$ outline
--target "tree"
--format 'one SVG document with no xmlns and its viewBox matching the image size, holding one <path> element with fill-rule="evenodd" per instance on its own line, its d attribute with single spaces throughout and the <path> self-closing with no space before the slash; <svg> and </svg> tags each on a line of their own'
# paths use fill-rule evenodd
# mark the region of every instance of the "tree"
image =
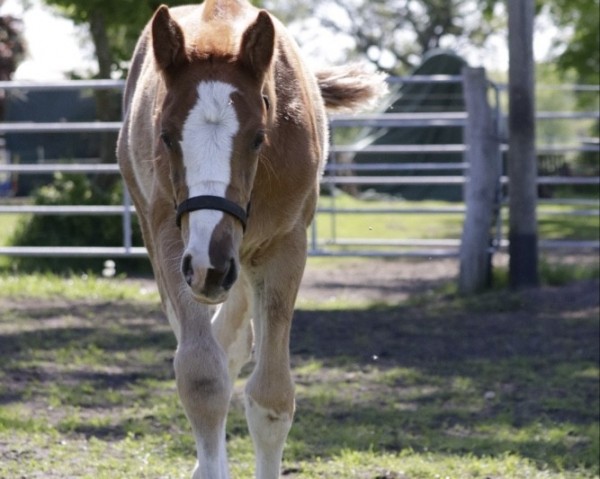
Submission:
<svg viewBox="0 0 600 479">
<path fill-rule="evenodd" d="M 73 20 L 77 24 L 83 24 L 88 26 L 95 51 L 98 67 L 96 78 L 124 77 L 126 71 L 127 61 L 130 57 L 140 32 L 145 24 L 150 18 L 153 12 L 162 2 L 157 0 L 43 0 L 47 5 L 55 7 L 65 16 Z M 107 91 L 96 91 L 97 116 L 100 121 L 110 121 L 120 117 L 120 105 L 119 98 Z M 114 163 L 114 146 L 116 138 L 114 133 L 102 133 L 100 157 L 102 163 Z M 99 183 L 113 181 L 110 176 L 105 175 L 98 178 Z M 169 2 L 173 5 L 187 3 L 183 0 Z"/>
<path fill-rule="evenodd" d="M 541 2 L 537 1 L 545 7 L 558 26 L 573 31 L 566 41 L 560 38 L 555 40 L 555 45 L 561 52 L 556 59 L 557 65 L 563 72 L 576 71 L 579 83 L 599 84 L 600 80 L 600 31 L 597 26 L 600 14 L 600 0 L 554 0 Z"/>
<path fill-rule="evenodd" d="M 18 65 L 25 53 L 25 42 L 22 33 L 22 21 L 12 16 L 0 16 L 0 81 L 10 80 Z M 0 119 L 4 119 L 4 93 L 0 91 Z"/>
<path fill-rule="evenodd" d="M 22 20 L 8 15 L 6 16 L 0 16 L 0 80 L 9 80 L 23 57 L 25 52 L 25 44 L 22 33 Z"/>
<path fill-rule="evenodd" d="M 451 48 L 459 50 L 467 45 L 482 47 L 489 34 L 505 21 L 491 17 L 484 21 L 483 12 L 479 5 L 480 0 L 353 0 L 334 0 L 306 2 L 297 0 L 284 3 L 272 0 L 265 2 L 265 6 L 274 10 L 284 21 L 301 23 L 300 30 L 314 30 L 315 17 L 325 29 L 352 40 L 346 43 L 347 57 L 357 56 L 364 57 L 373 63 L 377 68 L 390 74 L 402 74 L 416 67 L 425 53 L 438 48 Z"/>
<path fill-rule="evenodd" d="M 110 78 L 114 76 L 124 76 L 126 70 L 123 65 L 130 57 L 140 32 L 155 10 L 163 2 L 156 0 L 43 0 L 47 5 L 55 7 L 61 14 L 70 19 L 76 24 L 88 26 L 95 51 L 98 64 L 97 78 Z M 185 4 L 185 0 L 169 1 L 170 5 Z"/>
<path fill-rule="evenodd" d="M 554 51 L 557 55 L 553 58 L 558 68 L 566 75 L 576 71 L 578 83 L 598 84 L 600 80 L 600 33 L 598 27 L 598 20 L 600 16 L 600 0 L 536 0 L 536 15 L 548 14 L 556 26 L 563 30 L 562 34 L 554 38 Z M 482 5 L 486 21 L 491 19 L 494 15 L 494 7 L 499 4 L 505 4 L 508 0 L 479 0 Z"/>
</svg>

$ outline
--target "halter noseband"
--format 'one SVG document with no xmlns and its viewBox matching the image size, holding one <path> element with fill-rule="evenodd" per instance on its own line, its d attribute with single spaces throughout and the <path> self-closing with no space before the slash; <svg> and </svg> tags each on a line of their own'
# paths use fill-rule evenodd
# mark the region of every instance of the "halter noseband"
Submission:
<svg viewBox="0 0 600 479">
<path fill-rule="evenodd" d="M 189 198 L 185 200 L 176 207 L 176 224 L 179 229 L 181 226 L 181 218 L 184 213 L 207 209 L 221 211 L 229 214 L 239 220 L 245 232 L 246 228 L 250 205 L 245 210 L 237 204 L 225 198 L 219 196 L 204 195 Z"/>
</svg>

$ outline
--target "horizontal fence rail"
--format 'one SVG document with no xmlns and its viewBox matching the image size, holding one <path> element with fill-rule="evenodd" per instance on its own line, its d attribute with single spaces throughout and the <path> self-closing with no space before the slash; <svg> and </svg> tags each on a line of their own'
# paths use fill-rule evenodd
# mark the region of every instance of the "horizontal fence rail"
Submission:
<svg viewBox="0 0 600 479">
<path fill-rule="evenodd" d="M 40 82 L 21 80 L 0 81 L 0 90 L 10 91 L 12 90 L 35 91 L 86 90 L 84 89 L 99 90 L 108 90 L 112 89 L 121 90 L 125 87 L 125 80 L 100 79 L 93 80 L 61 80 L 45 82 Z"/>
<path fill-rule="evenodd" d="M 358 153 L 388 156 L 423 154 L 464 154 L 469 149 L 465 144 L 394 145 L 332 144 L 330 148 L 331 161 L 326 165 L 322 181 L 323 187 L 333 192 L 339 187 L 399 186 L 404 185 L 457 185 L 462 188 L 467 182 L 469 166 L 466 162 L 389 163 L 349 164 L 336 161 L 340 155 L 352 155 Z M 465 215 L 465 206 L 397 207 L 368 207 L 352 208 L 338 205 L 333 194 L 329 206 L 321 205 L 316 214 L 330 217 L 331 238 L 319 239 L 315 222 L 309 234 L 310 254 L 317 256 L 381 256 L 456 257 L 460 246 L 460 239 L 397 239 L 345 238 L 338 236 L 337 216 L 390 214 L 405 215 Z M 0 247 L 0 255 L 13 256 L 100 257 L 140 257 L 146 255 L 145 248 L 131 246 L 131 218 L 135 211 L 126 192 L 123 205 L 42 205 L 20 204 L 0 205 L 0 214 L 71 215 L 106 215 L 121 216 L 123 224 L 123 247 Z M 351 128 L 464 127 L 467 120 L 467 112 L 428 112 L 349 115 L 337 115 L 330 118 L 330 129 Z M 101 133 L 118 131 L 121 125 L 119 121 L 106 122 L 94 121 L 71 122 L 43 122 L 0 122 L 0 134 L 28 134 Z M 0 175 L 34 175 L 61 173 L 101 174 L 119 174 L 118 164 L 88 163 L 90 159 L 75 159 L 70 163 L 10 164 L 0 163 Z M 123 90 L 123 80 L 79 80 L 44 83 L 0 81 L 0 91 L 99 90 Z M 546 209 L 540 214 L 546 216 L 560 215 L 599 216 L 597 201 L 574 198 L 540 200 L 540 204 L 575 205 L 585 208 L 567 212 L 557 209 Z M 597 137 L 572 144 L 539 144 L 536 149 L 538 155 L 547 155 L 583 152 L 598 153 L 600 148 Z M 600 120 L 598 111 L 576 112 L 554 112 L 542 111 L 535 114 L 538 121 L 579 121 Z M 599 177 L 567 176 L 542 176 L 538 178 L 538 185 L 550 185 L 599 186 Z M 435 75 L 388 79 L 391 84 L 428 83 L 460 83 L 462 76 Z M 538 243 L 542 249 L 575 248 L 600 249 L 600 241 L 542 240 Z M 506 239 L 498 236 L 493 248 L 506 248 L 508 243 Z M 500 111 L 496 120 L 499 126 L 505 119 Z M 503 185 L 508 184 L 508 177 L 502 176 L 498 181 Z M 503 85 L 493 85 L 497 93 L 505 90 Z M 580 91 L 599 91 L 596 87 L 585 87 Z M 500 144 L 499 154 L 507 150 L 507 144 Z M 572 89 L 577 86 L 571 85 L 563 87 Z"/>
<path fill-rule="evenodd" d="M 104 122 L 96 121 L 94 122 L 56 122 L 48 123 L 18 122 L 0 123 L 0 134 L 5 133 L 86 133 L 90 132 L 94 133 L 113 132 L 119 131 L 122 122 Z"/>
<path fill-rule="evenodd" d="M 330 125 L 332 128 L 347 127 L 353 127 L 357 126 L 371 128 L 410 127 L 453 126 L 464 126 L 468 115 L 464 112 L 442 112 L 428 113 L 396 113 L 374 114 L 352 115 L 336 115 L 330 119 Z"/>
<path fill-rule="evenodd" d="M 20 205 L 10 206 L 0 205 L 0 213 L 49 215 L 92 215 L 96 216 L 113 215 L 122 215 L 125 208 L 121 205 L 110 206 L 106 205 L 99 205 L 97 206 L 91 205 Z M 135 213 L 134 207 L 130 206 L 128 211 Z"/>
<path fill-rule="evenodd" d="M 103 257 L 110 258 L 143 257 L 147 256 L 147 250 L 143 247 L 97 247 L 93 246 L 79 247 L 60 247 L 52 246 L 30 247 L 15 246 L 13 247 L 0 247 L 0 255 L 26 257 Z"/>
<path fill-rule="evenodd" d="M 41 174 L 61 172 L 66 173 L 101 173 L 116 174 L 120 173 L 119 167 L 116 163 L 112 164 L 71 164 L 61 163 L 47 164 L 41 163 L 39 164 L 0 164 L 0 173 L 4 172 L 26 174 Z"/>
</svg>

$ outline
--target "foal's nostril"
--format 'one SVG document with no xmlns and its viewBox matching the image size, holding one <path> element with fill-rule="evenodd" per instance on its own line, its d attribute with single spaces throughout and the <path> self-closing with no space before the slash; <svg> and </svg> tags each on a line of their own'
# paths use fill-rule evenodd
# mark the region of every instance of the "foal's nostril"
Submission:
<svg viewBox="0 0 600 479">
<path fill-rule="evenodd" d="M 206 288 L 216 288 L 228 291 L 233 285 L 237 278 L 237 267 L 234 260 L 230 259 L 221 268 L 212 268 L 208 270 L 206 281 Z"/>
<path fill-rule="evenodd" d="M 192 256 L 188 254 L 183 258 L 182 265 L 182 273 L 186 282 L 190 287 L 193 279 Z"/>
<path fill-rule="evenodd" d="M 227 290 L 231 289 L 237 278 L 237 268 L 234 260 L 232 258 L 229 263 L 229 267 L 227 272 L 224 277 L 222 284 L 223 289 Z"/>
</svg>

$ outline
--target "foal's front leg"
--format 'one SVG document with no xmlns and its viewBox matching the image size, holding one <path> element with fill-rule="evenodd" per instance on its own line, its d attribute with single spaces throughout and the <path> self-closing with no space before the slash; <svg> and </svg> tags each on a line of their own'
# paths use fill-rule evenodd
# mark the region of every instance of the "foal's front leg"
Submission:
<svg viewBox="0 0 600 479">
<path fill-rule="evenodd" d="M 229 479 L 226 448 L 226 419 L 231 392 L 226 355 L 213 336 L 208 318 L 194 318 L 189 324 L 182 326 L 182 334 L 175 354 L 174 365 L 177 387 L 180 399 L 192 428 L 196 444 L 197 454 L 197 464 L 193 474 L 193 479 Z"/>
<path fill-rule="evenodd" d="M 155 226 L 157 249 L 152 261 L 156 263 L 157 278 L 164 306 L 177 338 L 178 344 L 174 360 L 174 367 L 179 397 L 192 428 L 197 450 L 197 462 L 192 479 L 229 479 L 226 449 L 225 425 L 231 391 L 226 357 L 225 353 L 213 334 L 211 324 L 211 308 L 195 301 L 187 291 L 180 272 L 180 255 L 174 255 L 172 246 L 181 243 L 180 233 L 169 225 L 165 227 Z"/>
<path fill-rule="evenodd" d="M 265 256 L 267 258 L 261 266 L 252 270 L 251 275 L 255 293 L 255 311 L 254 320 L 256 344 L 256 366 L 247 383 L 245 402 L 246 416 L 256 455 L 256 478 L 261 479 L 279 479 L 281 461 L 285 442 L 292 423 L 294 408 L 294 386 L 290 371 L 289 340 L 294 304 L 304 269 L 306 257 L 306 237 L 304 231 L 301 230 L 277 242 Z"/>
</svg>

